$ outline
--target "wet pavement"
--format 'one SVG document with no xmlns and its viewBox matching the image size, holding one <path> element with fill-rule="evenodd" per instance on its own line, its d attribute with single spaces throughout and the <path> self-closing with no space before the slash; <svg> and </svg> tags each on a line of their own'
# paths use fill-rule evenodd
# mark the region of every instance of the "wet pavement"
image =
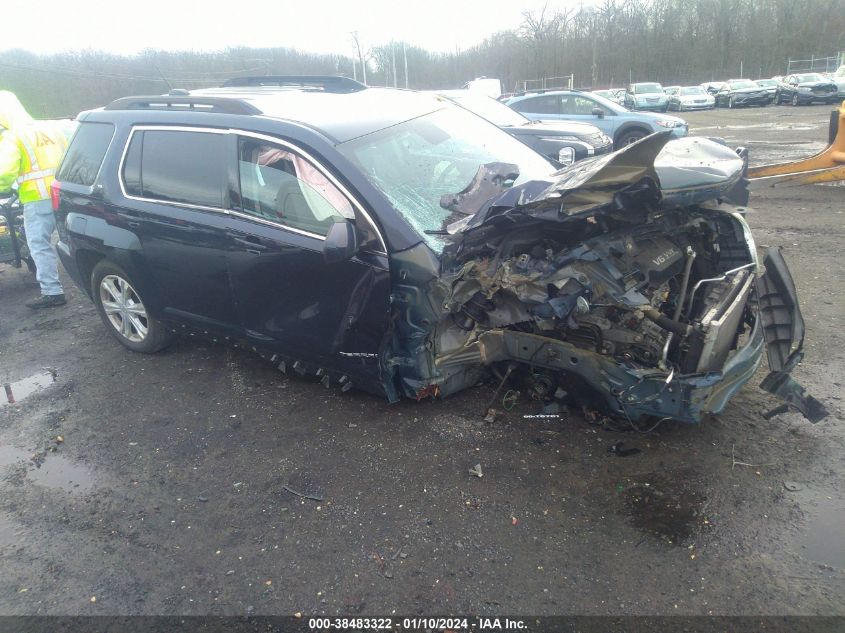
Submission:
<svg viewBox="0 0 845 633">
<path fill-rule="evenodd" d="M 10 383 L 3 384 L 3 390 L 0 394 L 0 406 L 6 406 L 18 403 L 34 393 L 51 386 L 56 382 L 56 374 L 46 370 L 30 376 Z"/>
<path fill-rule="evenodd" d="M 792 412 L 767 421 L 761 417 L 775 402 L 756 388 L 764 370 L 743 389 L 722 414 L 697 425 L 665 423 L 651 433 L 622 432 L 572 411 L 556 420 L 536 417 L 538 406 L 526 392 L 491 422 L 482 418 L 496 387 L 486 383 L 449 399 L 391 404 L 367 395 L 325 389 L 318 383 L 284 375 L 254 355 L 195 339 L 179 339 L 169 350 L 150 356 L 129 353 L 108 336 L 89 299 L 65 278 L 68 305 L 35 315 L 22 305 L 37 293 L 27 272 L 0 267 L 0 385 L 10 384 L 17 403 L 0 407 L 0 614 L 349 614 L 514 613 L 555 614 L 845 614 L 845 560 L 844 549 L 845 432 L 841 397 L 845 374 L 845 330 L 842 326 L 843 261 L 837 255 L 845 238 L 845 207 L 838 187 L 768 189 L 755 195 L 748 218 L 759 246 L 781 246 L 796 280 L 807 325 L 806 356 L 795 375 L 832 413 L 816 426 Z M 780 108 L 683 114 L 693 124 L 752 147 L 752 164 L 824 144 L 828 108 Z M 765 128 L 766 116 L 792 129 Z M 469 472 L 479 463 L 484 477 Z"/>
<path fill-rule="evenodd" d="M 94 485 L 94 479 L 89 468 L 81 464 L 76 463 L 64 456 L 48 453 L 36 453 L 11 446 L 0 446 L 0 473 L 5 469 L 5 480 L 12 480 L 16 477 L 21 478 L 21 485 L 28 483 L 73 493 L 80 494 L 90 491 Z"/>
</svg>

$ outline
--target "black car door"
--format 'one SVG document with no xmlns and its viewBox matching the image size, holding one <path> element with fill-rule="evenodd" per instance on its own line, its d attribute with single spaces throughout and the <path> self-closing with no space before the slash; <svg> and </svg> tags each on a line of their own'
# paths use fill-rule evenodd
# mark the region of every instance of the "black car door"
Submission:
<svg viewBox="0 0 845 633">
<path fill-rule="evenodd" d="M 226 160 L 227 134 L 223 130 L 156 127 L 135 127 L 130 137 L 121 172 L 121 186 L 125 195 L 122 204 L 115 210 L 127 227 L 139 237 L 142 255 L 142 267 L 165 317 L 184 322 L 199 329 L 224 334 L 237 334 L 238 319 L 229 282 L 226 257 L 231 241 L 226 222 Z"/>
<path fill-rule="evenodd" d="M 322 367 L 373 378 L 378 374 L 378 352 L 388 328 L 388 301 L 390 284 L 385 246 L 374 224 L 332 176 L 305 153 L 288 144 L 265 137 L 244 135 L 237 137 L 231 157 L 237 156 L 235 192 L 229 223 L 233 245 L 228 255 L 230 277 L 241 324 L 247 336 L 315 369 Z M 363 246 L 351 259 L 326 264 L 322 250 L 329 225 L 345 218 L 355 222 Z"/>
</svg>

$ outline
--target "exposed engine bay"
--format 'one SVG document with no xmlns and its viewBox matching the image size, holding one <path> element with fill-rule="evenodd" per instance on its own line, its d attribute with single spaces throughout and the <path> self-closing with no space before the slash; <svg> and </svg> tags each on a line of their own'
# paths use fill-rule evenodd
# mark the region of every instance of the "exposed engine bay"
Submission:
<svg viewBox="0 0 845 633">
<path fill-rule="evenodd" d="M 553 227 L 510 233 L 496 249 L 463 265 L 447 302 L 452 327 L 444 322 L 437 349 L 446 350 L 463 337 L 453 329 L 466 333 L 492 328 L 509 328 L 562 340 L 580 348 L 608 356 L 635 367 L 668 369 L 675 367 L 684 372 L 719 370 L 742 328 L 753 323 L 754 317 L 746 302 L 750 291 L 754 265 L 744 245 L 740 222 L 731 216 L 678 211 L 668 216 L 663 214 L 644 226 L 611 228 L 587 220 L 582 230 L 598 235 L 581 240 L 571 225 L 554 232 Z M 727 339 L 703 358 L 706 334 L 719 322 Z M 729 270 L 733 271 L 721 282 L 708 285 L 705 292 L 694 292 L 701 280 L 717 277 Z M 732 307 L 730 333 L 721 321 Z"/>
<path fill-rule="evenodd" d="M 625 150 L 562 171 L 553 183 L 531 183 L 490 197 L 496 183 L 504 179 L 514 166 L 499 164 L 483 167 L 466 190 L 443 199 L 457 214 L 443 232 L 449 242 L 440 257 L 440 272 L 421 287 L 406 276 L 395 295 L 400 333 L 412 345 L 407 356 L 390 360 L 410 395 L 447 395 L 471 386 L 495 366 L 524 367 L 547 382 L 548 390 L 573 383 L 580 399 L 589 391 L 595 404 L 609 414 L 630 419 L 654 417 L 696 422 L 706 413 L 717 413 L 755 372 L 768 345 L 770 373 L 762 386 L 816 422 L 827 412 L 788 375 L 803 356 L 803 324 L 792 279 L 780 254 L 772 248 L 765 258 L 766 274 L 759 276 L 756 248 L 742 213 L 747 197 L 742 178 L 745 160 L 723 146 L 700 138 L 677 142 L 670 152 L 661 153 L 667 139 L 650 137 Z M 409 252 L 401 270 L 423 272 L 422 258 Z M 740 207 L 725 203 L 739 199 Z"/>
</svg>

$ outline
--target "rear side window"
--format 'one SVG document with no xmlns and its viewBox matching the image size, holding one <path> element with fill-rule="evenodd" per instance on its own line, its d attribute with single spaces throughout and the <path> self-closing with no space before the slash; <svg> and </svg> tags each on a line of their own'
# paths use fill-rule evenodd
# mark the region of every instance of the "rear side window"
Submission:
<svg viewBox="0 0 845 633">
<path fill-rule="evenodd" d="M 123 183 L 128 195 L 150 199 L 222 209 L 225 180 L 225 135 L 206 132 L 144 130 L 133 133 L 123 166 Z"/>
<path fill-rule="evenodd" d="M 114 125 L 109 123 L 93 122 L 81 122 L 69 146 L 56 177 L 59 181 L 88 186 L 94 185 L 105 155 L 115 131 Z"/>
<path fill-rule="evenodd" d="M 559 98 L 555 96 L 542 96 L 527 99 L 514 103 L 511 107 L 520 112 L 544 114 L 559 114 Z"/>
</svg>

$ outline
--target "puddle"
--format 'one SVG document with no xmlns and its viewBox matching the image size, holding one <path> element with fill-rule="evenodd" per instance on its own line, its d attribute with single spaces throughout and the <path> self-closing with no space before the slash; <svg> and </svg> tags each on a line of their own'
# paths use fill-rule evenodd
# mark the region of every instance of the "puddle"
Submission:
<svg viewBox="0 0 845 633">
<path fill-rule="evenodd" d="M 845 499 L 831 491 L 823 491 L 816 489 L 805 489 L 797 492 L 787 492 L 788 497 L 797 501 L 805 517 L 804 521 L 794 542 L 798 553 L 803 557 L 816 563 L 830 565 L 838 569 L 845 569 Z"/>
<path fill-rule="evenodd" d="M 0 469 L 13 466 L 25 466 L 26 470 L 24 478 L 34 484 L 50 488 L 59 489 L 74 493 L 86 492 L 94 487 L 94 477 L 90 470 L 82 465 L 74 462 L 59 454 L 48 453 L 43 459 L 33 460 L 33 452 L 10 446 L 0 446 Z"/>
<path fill-rule="evenodd" d="M 11 383 L 4 383 L 2 391 L 0 391 L 0 406 L 6 406 L 20 402 L 29 396 L 56 383 L 56 373 L 45 370 L 27 378 Z"/>
<path fill-rule="evenodd" d="M 683 545 L 697 530 L 702 524 L 704 519 L 702 515 L 707 500 L 694 484 L 686 473 L 649 473 L 630 478 L 628 485 L 622 488 L 625 506 L 632 524 L 640 529 L 662 538 L 675 545 Z"/>
</svg>

